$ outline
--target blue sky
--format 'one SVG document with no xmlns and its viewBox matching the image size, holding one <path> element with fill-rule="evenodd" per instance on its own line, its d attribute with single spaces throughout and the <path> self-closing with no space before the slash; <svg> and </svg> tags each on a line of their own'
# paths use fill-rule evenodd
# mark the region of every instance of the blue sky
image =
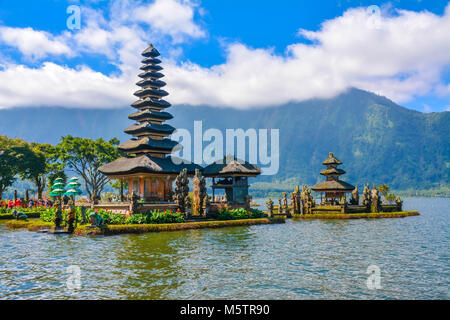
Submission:
<svg viewBox="0 0 450 320">
<path fill-rule="evenodd" d="M 447 1 L 293 1 L 218 0 L 198 1 L 166 0 L 146 1 L 118 0 L 114 1 L 0 0 L 0 108 L 26 106 L 98 107 L 103 108 L 125 106 L 132 102 L 140 59 L 139 54 L 150 41 L 161 51 L 171 103 L 185 103 L 242 108 L 272 106 L 294 101 L 333 96 L 353 86 L 385 95 L 404 106 L 424 112 L 450 110 L 450 7 Z M 69 5 L 78 5 L 81 13 L 81 29 L 69 30 L 65 22 L 70 15 L 65 12 Z"/>
</svg>

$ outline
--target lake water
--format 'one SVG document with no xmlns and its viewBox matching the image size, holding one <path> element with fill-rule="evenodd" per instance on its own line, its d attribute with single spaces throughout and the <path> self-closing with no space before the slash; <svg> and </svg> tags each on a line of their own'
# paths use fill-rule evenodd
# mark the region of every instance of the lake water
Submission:
<svg viewBox="0 0 450 320">
<path fill-rule="evenodd" d="M 63 235 L 57 236 L 19 230 L 10 232 L 0 221 L 0 299 L 239 299 L 449 299 L 450 264 L 449 259 L 450 235 L 450 198 L 411 198 L 404 201 L 405 210 L 419 210 L 422 215 L 400 219 L 352 220 L 329 221 L 325 220 L 299 221 L 289 220 L 284 224 L 197 230 L 90 238 Z M 68 289 L 66 284 L 69 274 L 66 268 L 72 265 L 79 266 L 81 273 L 81 289 Z M 370 290 L 367 286 L 367 268 L 372 265 L 380 268 L 381 289 Z"/>
</svg>

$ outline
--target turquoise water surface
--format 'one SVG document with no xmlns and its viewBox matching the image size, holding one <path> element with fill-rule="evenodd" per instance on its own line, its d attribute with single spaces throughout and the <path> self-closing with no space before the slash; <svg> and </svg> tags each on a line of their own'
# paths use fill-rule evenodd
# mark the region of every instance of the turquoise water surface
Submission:
<svg viewBox="0 0 450 320">
<path fill-rule="evenodd" d="M 405 210 L 420 210 L 420 216 L 397 219 L 323 220 L 301 221 L 289 220 L 284 224 L 196 230 L 89 238 L 63 235 L 58 236 L 25 231 L 10 231 L 0 221 L 0 299 L 449 299 L 450 265 L 449 258 L 450 236 L 449 226 L 450 214 L 450 198 L 411 198 L 404 201 Z M 367 289 L 367 268 L 372 265 L 379 267 L 381 289 Z M 80 269 L 80 288 L 69 289 L 66 284 L 71 274 L 66 271 L 70 265 Z"/>
</svg>

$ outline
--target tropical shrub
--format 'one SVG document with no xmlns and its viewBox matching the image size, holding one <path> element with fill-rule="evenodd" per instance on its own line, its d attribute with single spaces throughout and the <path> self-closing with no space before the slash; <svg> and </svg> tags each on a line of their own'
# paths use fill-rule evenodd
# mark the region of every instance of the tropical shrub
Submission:
<svg viewBox="0 0 450 320">
<path fill-rule="evenodd" d="M 243 208 L 233 209 L 221 208 L 223 209 L 220 209 L 217 215 L 217 219 L 222 220 L 230 220 L 243 219 L 260 218 L 264 217 L 264 213 L 261 211 L 257 209 L 253 209 L 247 210 Z"/>
<path fill-rule="evenodd" d="M 149 220 L 149 215 L 145 214 L 133 214 L 129 216 L 128 216 L 125 221 L 125 224 L 147 224 Z"/>
<path fill-rule="evenodd" d="M 40 214 L 40 218 L 41 220 L 46 222 L 50 222 L 54 221 L 54 219 L 56 212 L 57 209 L 55 208 L 48 208 L 48 209 Z"/>
<path fill-rule="evenodd" d="M 151 213 L 150 218 L 150 222 L 148 223 L 180 223 L 185 221 L 184 214 L 182 213 L 178 210 L 174 212 L 175 211 L 167 210 L 161 211 L 157 210 L 153 210 Z"/>
<path fill-rule="evenodd" d="M 176 212 L 169 210 L 159 211 L 161 210 L 154 210 L 141 213 L 137 214 L 131 214 L 126 216 L 118 213 L 114 213 L 110 211 L 102 209 L 97 210 L 97 212 L 104 220 L 106 224 L 112 225 L 131 224 L 147 224 L 170 223 L 179 223 L 185 221 L 184 215 L 178 209 Z M 89 215 L 91 211 L 86 214 Z"/>
</svg>

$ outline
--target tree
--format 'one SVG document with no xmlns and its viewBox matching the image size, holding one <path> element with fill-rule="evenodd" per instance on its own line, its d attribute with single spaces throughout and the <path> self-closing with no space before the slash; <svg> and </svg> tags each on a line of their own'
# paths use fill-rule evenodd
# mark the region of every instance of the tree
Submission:
<svg viewBox="0 0 450 320">
<path fill-rule="evenodd" d="M 379 192 L 383 195 L 385 199 L 388 203 L 392 203 L 395 199 L 396 197 L 394 193 L 389 194 L 389 189 L 390 189 L 388 185 L 387 184 L 383 184 L 377 187 L 377 188 Z"/>
<path fill-rule="evenodd" d="M 59 160 L 63 161 L 68 167 L 84 179 L 86 190 L 93 204 L 96 202 L 105 186 L 108 180 L 108 178 L 99 172 L 98 168 L 104 164 L 114 161 L 123 154 L 116 148 L 120 141 L 115 138 L 108 141 L 101 139 L 94 140 L 67 135 L 61 138 L 61 142 L 56 146 Z"/>
<path fill-rule="evenodd" d="M 124 180 L 120 179 L 114 179 L 110 181 L 110 184 L 112 188 L 118 191 L 120 197 L 120 201 L 124 201 L 124 195 L 123 192 L 125 191 L 123 190 L 128 188 L 128 182 Z"/>
<path fill-rule="evenodd" d="M 0 200 L 4 191 L 14 183 L 17 175 L 27 175 L 33 170 L 40 170 L 40 163 L 35 157 L 28 144 L 28 143 L 21 139 L 13 139 L 6 136 L 0 136 Z M 36 160 L 36 164 L 32 163 Z"/>
<path fill-rule="evenodd" d="M 49 144 L 30 143 L 29 146 L 29 151 L 27 164 L 27 169 L 20 174 L 22 178 L 32 181 L 35 185 L 38 199 L 42 199 L 42 194 L 50 177 L 49 183 L 60 176 L 64 181 L 66 176 L 61 174 L 64 169 L 64 164 L 57 162 L 58 155 L 57 155 L 55 147 Z"/>
</svg>

